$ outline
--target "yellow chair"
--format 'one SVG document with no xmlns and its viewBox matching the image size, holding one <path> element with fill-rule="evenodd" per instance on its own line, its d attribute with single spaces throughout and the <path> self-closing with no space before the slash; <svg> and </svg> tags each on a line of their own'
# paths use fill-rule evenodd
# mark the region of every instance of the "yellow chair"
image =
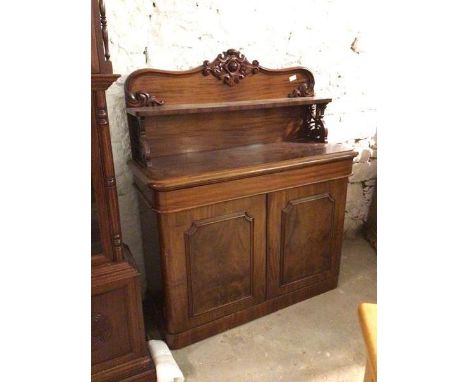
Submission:
<svg viewBox="0 0 468 382">
<path fill-rule="evenodd" d="M 377 304 L 363 303 L 359 305 L 358 312 L 363 336 L 367 351 L 367 362 L 364 379 L 364 382 L 377 382 Z"/>
</svg>

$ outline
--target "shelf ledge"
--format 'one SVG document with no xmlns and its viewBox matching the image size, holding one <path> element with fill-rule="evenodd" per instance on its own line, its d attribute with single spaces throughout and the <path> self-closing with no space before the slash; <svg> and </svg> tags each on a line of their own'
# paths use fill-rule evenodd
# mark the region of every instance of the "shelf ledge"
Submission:
<svg viewBox="0 0 468 382">
<path fill-rule="evenodd" d="M 212 103 L 188 104 L 181 104 L 141 107 L 127 108 L 127 113 L 137 117 L 146 117 L 170 115 L 185 114 L 193 114 L 215 112 L 246 110 L 265 109 L 311 105 L 316 104 L 326 104 L 331 102 L 331 98 L 305 97 L 299 97 L 297 98 L 285 98 L 241 101 Z"/>
</svg>

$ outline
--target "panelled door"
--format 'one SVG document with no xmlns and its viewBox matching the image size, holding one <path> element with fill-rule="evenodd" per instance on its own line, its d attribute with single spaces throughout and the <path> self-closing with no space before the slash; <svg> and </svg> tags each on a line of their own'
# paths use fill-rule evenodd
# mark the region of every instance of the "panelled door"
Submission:
<svg viewBox="0 0 468 382">
<path fill-rule="evenodd" d="M 172 214 L 162 215 L 162 219 L 169 219 L 163 226 L 172 228 L 165 233 L 167 245 L 167 261 L 172 263 L 166 268 L 174 270 L 167 275 L 169 284 L 167 290 L 168 298 L 173 301 L 168 304 L 167 320 L 169 332 L 174 333 L 194 327 L 256 304 L 265 299 L 266 237 L 266 195 L 260 195 L 197 208 Z"/>
<path fill-rule="evenodd" d="M 280 191 L 268 194 L 268 220 L 267 235 L 268 239 L 267 256 L 267 291 L 268 297 L 278 296 L 304 287 L 311 286 L 327 279 L 338 276 L 346 195 L 347 179 L 339 179 L 332 181 L 324 182 Z"/>
</svg>

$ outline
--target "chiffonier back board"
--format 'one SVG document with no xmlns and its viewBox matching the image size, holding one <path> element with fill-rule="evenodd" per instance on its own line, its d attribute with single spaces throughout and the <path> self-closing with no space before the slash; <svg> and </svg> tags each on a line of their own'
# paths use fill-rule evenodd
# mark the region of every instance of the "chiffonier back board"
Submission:
<svg viewBox="0 0 468 382">
<path fill-rule="evenodd" d="M 163 331 L 171 348 L 180 347 L 335 287 L 338 276 L 347 181 L 355 153 L 341 144 L 329 144 L 323 118 L 325 107 L 332 99 L 315 96 L 314 77 L 308 69 L 299 67 L 276 70 L 266 69 L 233 48 L 189 71 L 171 71 L 144 69 L 133 72 L 126 80 L 125 92 L 133 159 L 130 164 L 139 193 L 146 268 L 149 289 L 155 297 L 162 290 Z"/>
</svg>

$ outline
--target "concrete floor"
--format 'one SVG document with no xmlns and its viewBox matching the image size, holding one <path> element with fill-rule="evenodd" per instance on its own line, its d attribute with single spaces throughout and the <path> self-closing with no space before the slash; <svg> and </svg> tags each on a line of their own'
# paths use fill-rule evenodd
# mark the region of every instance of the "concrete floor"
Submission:
<svg viewBox="0 0 468 382">
<path fill-rule="evenodd" d="M 374 250 L 364 239 L 346 240 L 343 245 L 341 271 L 338 288 L 334 290 L 299 303 L 179 350 L 173 351 L 173 355 L 188 382 L 252 382 L 291 381 L 295 382 L 312 381 L 354 382 L 363 380 L 366 357 L 357 315 L 358 304 L 362 302 L 376 302 L 376 255 Z"/>
</svg>

